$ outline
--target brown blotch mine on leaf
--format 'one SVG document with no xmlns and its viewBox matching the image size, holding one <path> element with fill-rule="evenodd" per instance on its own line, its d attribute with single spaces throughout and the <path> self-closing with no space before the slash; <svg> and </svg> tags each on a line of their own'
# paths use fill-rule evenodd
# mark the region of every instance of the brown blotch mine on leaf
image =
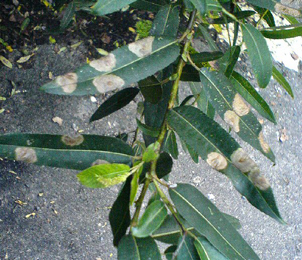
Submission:
<svg viewBox="0 0 302 260">
<path fill-rule="evenodd" d="M 109 75 L 103 75 L 98 77 L 93 80 L 93 84 L 97 89 L 99 93 L 104 93 L 123 87 L 125 83 L 123 79 L 115 75 L 111 74 Z"/>
<path fill-rule="evenodd" d="M 229 110 L 225 112 L 224 117 L 224 121 L 232 127 L 235 132 L 239 132 L 240 130 L 239 124 L 240 118 L 234 111 Z"/>
<path fill-rule="evenodd" d="M 15 159 L 18 161 L 22 161 L 28 163 L 33 163 L 37 162 L 37 156 L 35 150 L 31 148 L 23 147 L 19 147 L 15 149 Z"/>
<path fill-rule="evenodd" d="M 92 163 L 91 166 L 93 166 L 105 164 L 110 164 L 108 161 L 100 159 L 98 159 Z"/>
<path fill-rule="evenodd" d="M 270 189 L 270 184 L 267 179 L 263 176 L 258 173 L 260 172 L 252 172 L 249 176 L 250 179 L 256 187 L 263 191 L 268 189 L 269 187 Z"/>
<path fill-rule="evenodd" d="M 269 144 L 264 140 L 264 136 L 262 132 L 261 131 L 258 138 L 261 146 L 261 147 L 265 153 L 268 153 L 270 150 Z"/>
<path fill-rule="evenodd" d="M 70 93 L 74 92 L 77 86 L 78 78 L 77 74 L 75 73 L 68 73 L 62 76 L 57 77 L 56 82 L 59 86 L 61 86 L 63 91 L 66 93 Z"/>
<path fill-rule="evenodd" d="M 152 52 L 152 47 L 154 39 L 154 37 L 150 36 L 148 37 L 143 39 L 129 44 L 128 47 L 130 51 L 136 55 L 141 58 L 145 57 L 151 54 Z"/>
<path fill-rule="evenodd" d="M 227 161 L 225 157 L 219 153 L 215 152 L 212 152 L 208 154 L 206 162 L 212 167 L 217 170 L 219 171 L 225 169 L 227 166 Z"/>
<path fill-rule="evenodd" d="M 96 60 L 91 61 L 89 64 L 92 67 L 98 71 L 103 72 L 108 72 L 112 71 L 112 70 L 116 65 L 116 60 L 115 55 L 111 54 L 108 54 L 108 55 Z"/>
<path fill-rule="evenodd" d="M 278 12 L 292 16 L 297 17 L 301 15 L 301 12 L 300 11 L 283 5 L 278 3 L 276 3 L 275 7 L 274 7 L 276 11 L 277 12 Z"/>
<path fill-rule="evenodd" d="M 238 148 L 231 156 L 231 160 L 234 165 L 242 172 L 244 173 L 255 172 L 259 172 L 259 168 L 256 163 L 252 160 L 242 148 Z"/>
<path fill-rule="evenodd" d="M 237 93 L 235 96 L 235 97 L 232 104 L 233 109 L 237 115 L 242 116 L 249 114 L 250 108 L 245 102 L 241 96 Z"/>
<path fill-rule="evenodd" d="M 77 137 L 73 137 L 65 135 L 63 136 L 62 136 L 61 140 L 65 145 L 72 146 L 76 146 L 82 144 L 84 140 L 84 137 L 81 135 L 75 136 Z"/>
</svg>

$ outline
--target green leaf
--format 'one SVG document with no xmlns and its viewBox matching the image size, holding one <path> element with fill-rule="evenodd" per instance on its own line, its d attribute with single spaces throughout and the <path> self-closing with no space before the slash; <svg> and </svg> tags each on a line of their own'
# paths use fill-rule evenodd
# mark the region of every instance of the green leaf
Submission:
<svg viewBox="0 0 302 260">
<path fill-rule="evenodd" d="M 214 19 L 210 19 L 207 21 L 211 24 L 225 24 L 227 21 L 227 23 L 234 22 L 234 20 L 232 18 L 228 17 L 222 17 Z M 233 14 L 238 20 L 246 18 L 251 16 L 255 14 L 257 12 L 251 11 L 237 11 L 239 12 L 234 12 Z"/>
<path fill-rule="evenodd" d="M 147 163 L 157 159 L 159 155 L 158 156 L 157 150 L 158 150 L 160 146 L 161 145 L 157 142 L 154 143 L 149 145 L 146 150 L 143 154 L 142 160 Z"/>
<path fill-rule="evenodd" d="M 158 137 L 159 133 L 160 133 L 160 129 L 159 128 L 155 128 L 148 126 L 145 124 L 144 124 L 137 119 L 136 119 L 138 127 L 144 134 L 152 137 Z"/>
<path fill-rule="evenodd" d="M 83 170 L 93 165 L 101 163 L 114 163 L 131 164 L 134 153 L 132 149 L 129 145 L 117 138 L 93 135 L 80 135 L 73 137 L 57 135 L 41 134 L 7 134 L 5 135 L 0 135 L 0 156 L 9 159 L 22 161 L 39 165 L 79 170 Z"/>
<path fill-rule="evenodd" d="M 265 88 L 268 84 L 272 75 L 272 67 L 273 67 L 271 55 L 266 42 L 261 33 L 250 24 L 242 24 L 242 28 L 243 38 L 247 46 L 248 52 L 249 57 L 252 65 L 253 70 L 257 79 L 258 83 L 261 88 Z"/>
<path fill-rule="evenodd" d="M 275 21 L 273 16 L 271 12 L 268 10 L 267 9 L 255 6 L 254 5 L 254 9 L 260 14 L 270 27 L 275 27 Z"/>
<path fill-rule="evenodd" d="M 161 8 L 155 17 L 153 24 L 153 26 L 150 32 L 150 35 L 159 36 L 177 37 L 177 33 L 179 24 L 180 17 L 179 19 L 179 8 L 176 6 L 170 5 L 166 5 Z"/>
<path fill-rule="evenodd" d="M 282 15 L 290 24 L 294 25 L 295 24 L 299 24 L 299 21 L 295 18 L 289 15 L 282 14 L 284 15 Z"/>
<path fill-rule="evenodd" d="M 161 84 L 158 79 L 154 76 L 150 76 L 143 80 L 139 81 L 139 83 L 138 84 L 142 94 L 147 102 L 149 102 L 153 104 L 158 104 L 162 97 L 162 88 Z"/>
<path fill-rule="evenodd" d="M 220 253 L 206 238 L 202 237 L 198 237 L 194 242 L 194 244 L 196 248 L 199 255 L 200 259 L 207 260 L 228 260 L 228 258 L 227 258 Z"/>
<path fill-rule="evenodd" d="M 211 52 L 205 52 L 190 54 L 190 56 L 192 60 L 195 64 L 200 65 L 204 62 L 206 62 L 216 60 L 222 57 L 223 55 L 223 53 L 219 51 L 215 51 Z"/>
<path fill-rule="evenodd" d="M 263 141 L 262 127 L 255 116 L 250 110 L 250 108 L 243 100 L 240 95 L 236 92 L 232 86 L 232 84 L 228 78 L 220 72 L 210 71 L 204 67 L 200 72 L 200 78 L 208 97 L 211 103 L 217 112 L 233 129 L 242 139 L 261 152 L 268 158 L 274 162 L 275 158 L 273 153 L 267 143 Z"/>
<path fill-rule="evenodd" d="M 64 11 L 64 15 L 60 23 L 60 28 L 61 30 L 65 30 L 68 27 L 72 20 L 75 13 L 75 5 L 73 1 L 71 2 L 70 2 Z"/>
<path fill-rule="evenodd" d="M 279 3 L 282 1 L 278 0 L 247 0 L 247 2 L 260 7 L 265 8 L 278 13 L 281 13 L 289 15 L 296 17 L 301 17 L 301 10 L 298 10 L 288 6 Z"/>
<path fill-rule="evenodd" d="M 226 77 L 230 77 L 237 62 L 240 54 L 240 46 L 231 46 L 226 52 L 223 57 L 219 60 L 219 67 L 220 71 L 224 73 Z"/>
<path fill-rule="evenodd" d="M 176 137 L 173 131 L 168 131 L 168 132 L 164 145 L 164 150 L 169 153 L 170 153 L 173 158 L 176 159 L 177 159 L 179 154 L 178 152 L 178 148 L 177 144 Z"/>
<path fill-rule="evenodd" d="M 209 46 L 212 51 L 220 51 L 218 47 L 212 38 L 212 37 L 208 31 L 203 25 L 199 25 L 198 27 L 198 31 L 203 37 L 207 42 Z"/>
<path fill-rule="evenodd" d="M 222 10 L 222 6 L 220 5 L 219 1 L 215 0 L 206 0 L 207 7 L 207 11 L 220 11 Z"/>
<path fill-rule="evenodd" d="M 215 110 L 211 103 L 210 103 L 205 91 L 200 82 L 190 82 L 189 84 L 190 88 L 196 99 L 197 105 L 198 108 L 208 116 L 211 118 L 214 118 L 215 114 Z"/>
<path fill-rule="evenodd" d="M 130 168 L 128 165 L 122 164 L 103 164 L 99 165 L 93 166 L 85 170 L 78 174 L 77 175 L 78 178 L 82 185 L 83 185 L 90 188 L 106 188 L 117 184 L 125 181 L 130 174 Z"/>
<path fill-rule="evenodd" d="M 76 70 L 76 72 L 66 74 L 58 77 L 53 81 L 44 85 L 41 89 L 51 94 L 70 95 L 81 95 L 105 93 L 113 90 L 118 89 L 139 81 L 149 76 L 166 67 L 177 59 L 179 55 L 179 47 L 174 39 L 163 37 L 156 37 L 150 36 L 141 40 L 129 44 L 115 50 L 106 56 L 96 60 L 92 61 Z"/>
<path fill-rule="evenodd" d="M 294 98 L 294 95 L 290 85 L 289 84 L 283 75 L 279 72 L 275 66 L 273 66 L 273 76 L 276 81 L 283 87 L 292 98 Z"/>
<path fill-rule="evenodd" d="M 135 172 L 133 175 L 131 183 L 131 187 L 130 200 L 130 205 L 132 205 L 134 203 L 137 193 L 139 185 L 139 180 L 140 174 L 141 174 L 143 169 L 143 165 L 141 165 Z M 135 165 L 135 166 L 140 163 L 141 162 L 137 162 Z"/>
<path fill-rule="evenodd" d="M 119 242 L 126 233 L 128 227 L 129 227 L 131 219 L 129 206 L 130 200 L 131 181 L 131 177 L 128 177 L 128 178 L 122 188 L 117 198 L 113 204 L 109 214 L 109 219 L 112 231 L 113 237 L 114 237 L 113 242 L 114 246 L 118 246 Z"/>
<path fill-rule="evenodd" d="M 92 13 L 95 15 L 102 16 L 118 11 L 124 7 L 136 1 L 137 0 L 98 0 L 92 8 Z"/>
<path fill-rule="evenodd" d="M 151 235 L 157 229 L 158 229 L 165 219 L 167 215 L 167 209 L 165 208 L 165 204 L 161 201 L 160 200 L 156 200 L 148 206 L 144 213 L 140 219 L 137 226 L 133 227 L 131 231 L 132 231 L 133 236 L 141 238 L 147 237 Z"/>
<path fill-rule="evenodd" d="M 176 252 L 177 246 L 175 245 L 168 247 L 165 251 L 164 253 L 166 258 L 168 259 L 166 260 L 173 260 L 173 257 L 175 250 Z"/>
<path fill-rule="evenodd" d="M 145 238 L 136 238 L 131 235 L 128 235 L 123 237 L 118 246 L 118 260 L 151 260 L 149 259 L 156 260 L 161 260 L 161 255 L 155 242 L 152 238 L 149 237 Z"/>
<path fill-rule="evenodd" d="M 170 196 L 179 213 L 198 231 L 206 236 L 210 243 L 214 246 L 227 257 L 231 259 L 260 259 L 234 228 L 224 217 L 214 204 L 213 204 L 200 192 L 194 187 L 188 184 L 178 184 L 176 189 L 169 189 Z"/>
<path fill-rule="evenodd" d="M 276 124 L 276 120 L 274 114 L 269 106 L 266 102 L 258 93 L 254 88 L 243 76 L 238 73 L 234 71 L 230 79 L 235 89 L 258 113 L 267 119 L 275 124 Z"/>
<path fill-rule="evenodd" d="M 90 119 L 90 122 L 96 121 L 101 119 L 115 112 L 124 107 L 132 101 L 140 91 L 136 88 L 127 88 L 118 92 L 113 95 L 102 104 L 92 116 Z"/>
<path fill-rule="evenodd" d="M 284 39 L 297 37 L 302 36 L 302 24 L 294 24 L 296 25 L 283 26 L 277 27 L 273 27 L 262 29 L 261 32 L 264 37 L 272 39 Z"/>
<path fill-rule="evenodd" d="M 181 260 L 198 260 L 200 259 L 197 251 L 194 245 L 194 240 L 186 234 L 184 236 L 180 237 L 178 243 L 178 247 L 175 253 L 177 257 L 176 259 Z"/>
<path fill-rule="evenodd" d="M 228 214 L 224 213 L 222 213 L 227 221 L 231 224 L 232 224 L 233 227 L 238 230 L 239 229 L 241 229 L 241 225 L 239 219 L 236 218 Z"/>
<path fill-rule="evenodd" d="M 134 8 L 147 11 L 153 12 L 157 12 L 164 6 L 168 3 L 166 0 L 140 0 L 131 4 L 131 7 Z"/>
<path fill-rule="evenodd" d="M 202 16 L 206 11 L 207 5 L 207 1 L 205 0 L 190 0 L 191 2 L 200 13 Z"/>
<path fill-rule="evenodd" d="M 167 115 L 167 122 L 170 128 L 174 130 L 179 136 L 183 140 L 197 152 L 201 157 L 204 160 L 215 169 L 225 174 L 229 177 L 237 191 L 241 193 L 254 206 L 261 211 L 282 223 L 283 221 L 277 208 L 272 191 L 266 179 L 260 175 L 258 166 L 253 161 L 242 149 L 239 145 L 220 125 L 196 108 L 187 106 L 182 106 L 169 111 Z"/>
<path fill-rule="evenodd" d="M 184 66 L 180 79 L 181 81 L 190 82 L 200 82 L 200 79 L 198 71 L 191 65 L 188 65 L 188 64 Z"/>
</svg>

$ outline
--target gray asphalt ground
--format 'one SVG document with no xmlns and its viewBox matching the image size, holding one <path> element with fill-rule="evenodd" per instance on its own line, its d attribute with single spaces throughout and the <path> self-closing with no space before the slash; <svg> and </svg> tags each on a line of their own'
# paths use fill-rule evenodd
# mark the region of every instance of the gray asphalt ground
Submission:
<svg viewBox="0 0 302 260">
<path fill-rule="evenodd" d="M 2 160 L 0 164 L 0 259 L 41 260 L 67 259 L 82 260 L 103 260 L 116 259 L 116 250 L 112 244 L 112 237 L 108 217 L 110 207 L 118 193 L 118 187 L 102 190 L 94 190 L 81 186 L 77 181 L 75 171 L 36 166 Z M 241 142 L 243 146 L 258 163 L 263 173 L 270 181 L 282 215 L 288 224 L 281 225 L 258 211 L 236 192 L 227 178 L 214 171 L 205 163 L 194 164 L 188 155 L 181 153 L 180 158 L 174 165 L 171 182 L 188 182 L 196 186 L 217 205 L 219 209 L 240 219 L 242 226 L 240 232 L 243 236 L 263 260 L 295 260 L 302 259 L 302 189 L 301 136 L 302 126 L 301 115 L 302 111 L 301 74 L 284 68 L 281 69 L 293 88 L 295 95 L 294 101 L 273 79 L 267 89 L 260 91 L 277 115 L 278 121 L 276 126 L 264 120 L 264 133 L 276 156 L 277 163 L 274 167 L 267 159 L 247 145 Z M 18 68 L 15 62 L 12 70 L 2 66 L 0 73 L 0 95 L 4 95 L 11 90 L 10 80 L 17 84 L 17 93 L 1 104 L 6 111 L 0 115 L 0 133 L 16 132 L 70 134 L 79 129 L 91 134 L 111 135 L 134 130 L 136 105 L 137 100 L 115 114 L 95 123 L 89 124 L 89 118 L 106 96 L 97 97 L 98 103 L 91 102 L 90 97 L 65 97 L 48 95 L 39 91 L 39 87 L 49 80 L 49 71 L 56 77 L 77 67 L 86 60 L 87 49 L 82 45 L 75 50 L 71 49 L 56 55 L 53 46 L 39 46 L 36 56 L 31 57 L 32 68 L 24 70 Z M 246 73 L 248 66 L 243 58 L 237 70 Z M 279 132 L 285 128 L 287 139 L 283 142 L 279 141 Z M 63 119 L 62 127 L 51 121 L 55 115 Z M 9 59 L 14 60 L 22 55 L 14 52 Z M 24 202 L 23 206 L 16 203 L 17 199 Z M 185 83 L 181 88 L 188 89 Z M 251 82 L 256 83 L 252 76 Z"/>
</svg>

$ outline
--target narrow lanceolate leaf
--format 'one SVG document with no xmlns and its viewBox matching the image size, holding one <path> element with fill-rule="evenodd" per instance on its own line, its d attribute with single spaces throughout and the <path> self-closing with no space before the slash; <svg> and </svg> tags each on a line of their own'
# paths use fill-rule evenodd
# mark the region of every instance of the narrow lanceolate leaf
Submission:
<svg viewBox="0 0 302 260">
<path fill-rule="evenodd" d="M 237 62 L 240 54 L 240 46 L 233 46 L 229 48 L 224 55 L 218 62 L 219 62 L 219 67 L 220 71 L 224 73 L 226 77 L 230 77 Z"/>
<path fill-rule="evenodd" d="M 0 135 L 0 156 L 8 159 L 54 167 L 74 169 L 79 170 L 83 170 L 93 165 L 105 163 L 116 163 L 131 164 L 134 153 L 129 145 L 117 138 L 93 135 L 80 135 L 73 137 L 65 135 L 33 134 L 9 134 L 5 135 Z"/>
<path fill-rule="evenodd" d="M 179 8 L 176 6 L 171 5 L 167 5 L 163 7 L 162 7 L 157 14 L 153 22 L 153 24 L 152 28 L 149 35 L 160 36 L 176 37 L 180 18 L 179 17 Z"/>
<path fill-rule="evenodd" d="M 302 11 L 300 10 L 295 9 L 291 7 L 281 4 L 283 2 L 279 0 L 248 0 L 246 1 L 254 5 L 264 8 L 269 9 L 269 10 L 284 14 L 289 15 L 296 17 L 301 17 Z"/>
<path fill-rule="evenodd" d="M 213 71 L 203 68 L 200 72 L 200 78 L 208 97 L 218 114 L 225 120 L 242 139 L 261 152 L 273 162 L 275 159 L 274 155 L 269 146 L 264 140 L 262 132 L 262 127 L 255 116 L 250 110 L 250 108 L 244 101 L 240 95 L 234 89 L 230 80 L 220 72 Z"/>
<path fill-rule="evenodd" d="M 149 259 L 156 260 L 161 260 L 161 255 L 159 250 L 155 242 L 152 238 L 149 237 L 145 238 L 137 238 L 131 235 L 128 235 L 123 237 L 118 246 L 118 260 L 151 260 Z"/>
<path fill-rule="evenodd" d="M 165 219 L 167 215 L 167 209 L 165 208 L 165 204 L 161 201 L 160 200 L 156 200 L 148 206 L 138 223 L 138 225 L 132 228 L 132 232 L 133 236 L 142 238 L 150 236 L 157 229 L 158 229 Z"/>
<path fill-rule="evenodd" d="M 203 234 L 210 242 L 214 246 L 224 255 L 230 259 L 247 259 L 251 260 L 255 259 L 259 259 L 255 252 L 252 249 L 244 240 L 241 236 L 234 228 L 224 217 L 214 204 L 213 204 L 198 190 L 194 187 L 188 184 L 178 184 L 177 188 L 169 190 L 170 196 L 179 213 L 198 231 Z"/>
<path fill-rule="evenodd" d="M 130 174 L 130 168 L 128 165 L 122 164 L 104 164 L 100 165 L 96 165 L 89 168 L 85 170 L 78 174 L 77 175 L 78 178 L 81 183 L 82 184 L 87 187 L 92 188 L 106 188 L 120 183 L 125 181 Z"/>
<path fill-rule="evenodd" d="M 153 12 L 157 12 L 164 6 L 168 4 L 168 1 L 166 0 L 140 0 L 131 4 L 131 7 L 134 8 L 147 11 Z"/>
<path fill-rule="evenodd" d="M 95 15 L 101 16 L 112 13 L 118 11 L 124 7 L 136 1 L 137 0 L 98 0 L 92 8 L 92 13 Z"/>
<path fill-rule="evenodd" d="M 118 92 L 113 95 L 102 104 L 92 116 L 89 121 L 92 122 L 103 118 L 115 112 L 124 107 L 132 101 L 136 96 L 139 92 L 139 88 L 127 88 Z"/>
<path fill-rule="evenodd" d="M 258 83 L 261 88 L 265 88 L 268 84 L 272 75 L 272 67 L 273 67 L 271 55 L 266 42 L 261 33 L 250 24 L 242 24 L 242 28 L 243 38 L 247 46 L 248 52 L 249 57 L 252 65 L 253 70 L 257 79 Z"/>
<path fill-rule="evenodd" d="M 219 17 L 221 18 L 212 19 L 208 19 L 208 22 L 211 24 L 225 24 L 227 21 L 227 23 L 234 22 L 234 20 L 232 18 L 228 17 Z M 246 18 L 255 14 L 257 12 L 253 11 L 241 11 L 237 12 L 234 12 L 233 14 L 238 20 Z"/>
<path fill-rule="evenodd" d="M 140 174 L 141 174 L 143 169 L 143 165 L 139 167 L 135 172 L 132 177 L 131 184 L 130 202 L 130 206 L 131 205 L 134 203 L 137 193 L 139 185 L 139 180 Z M 139 163 L 134 164 L 136 165 Z"/>
<path fill-rule="evenodd" d="M 113 237 L 113 242 L 114 246 L 118 246 L 119 242 L 126 233 L 128 227 L 129 227 L 131 219 L 129 206 L 130 198 L 131 181 L 131 177 L 129 177 L 122 188 L 117 198 L 113 204 L 109 214 L 109 219 L 112 231 Z"/>
<path fill-rule="evenodd" d="M 137 119 L 136 119 L 138 127 L 144 134 L 152 137 L 157 137 L 159 135 L 160 131 L 160 129 L 158 128 L 154 128 L 146 125 L 141 122 Z"/>
<path fill-rule="evenodd" d="M 191 2 L 200 13 L 202 16 L 206 11 L 207 5 L 207 1 L 205 0 L 190 0 Z"/>
<path fill-rule="evenodd" d="M 275 66 L 273 68 L 273 76 L 276 81 L 278 81 L 278 82 L 287 92 L 293 99 L 294 97 L 294 95 L 292 90 L 291 87 L 288 82 L 283 75 L 279 72 Z"/>
<path fill-rule="evenodd" d="M 151 36 L 129 44 L 115 50 L 111 53 L 99 59 L 92 61 L 73 72 L 58 77 L 53 81 L 44 85 L 41 89 L 51 94 L 70 95 L 82 95 L 103 93 L 124 87 L 143 79 L 166 67 L 177 59 L 179 55 L 179 48 L 174 39 L 163 37 L 155 37 Z"/>
<path fill-rule="evenodd" d="M 211 103 L 210 103 L 208 98 L 202 85 L 200 82 L 190 82 L 189 85 L 191 90 L 195 97 L 197 103 L 197 107 L 203 112 L 211 118 L 214 118 L 215 112 L 215 110 Z"/>
<path fill-rule="evenodd" d="M 275 124 L 276 124 L 276 120 L 274 114 L 269 106 L 266 102 L 258 93 L 254 88 L 243 76 L 238 73 L 234 71 L 230 79 L 233 85 L 236 90 L 253 108 L 261 115 Z"/>
<path fill-rule="evenodd" d="M 302 36 L 302 24 L 297 24 L 295 25 L 286 26 L 274 27 L 266 28 L 262 30 L 261 31 L 262 35 L 267 38 L 274 39 L 284 39 L 297 37 Z"/>
<path fill-rule="evenodd" d="M 243 150 L 235 140 L 216 122 L 208 117 L 202 112 L 196 108 L 187 106 L 183 106 L 170 110 L 167 116 L 167 120 L 169 127 L 175 131 L 179 136 L 183 140 L 190 146 L 211 166 L 215 169 L 227 175 L 230 179 L 235 187 L 242 195 L 246 197 L 251 204 L 261 211 L 281 222 L 283 221 L 277 208 L 272 191 L 268 182 L 260 173 L 259 167 L 256 164 Z"/>
<path fill-rule="evenodd" d="M 260 14 L 270 27 L 275 27 L 275 21 L 273 16 L 271 12 L 268 10 L 267 9 L 255 6 L 253 8 Z"/>
<path fill-rule="evenodd" d="M 178 245 L 178 246 L 174 254 L 175 256 L 176 254 L 176 259 L 181 260 L 198 260 L 200 259 L 197 251 L 194 245 L 194 240 L 195 239 L 191 238 L 187 233 L 179 238 Z"/>
<path fill-rule="evenodd" d="M 204 52 L 191 54 L 190 56 L 192 60 L 195 64 L 200 65 L 203 63 L 201 62 L 206 62 L 216 60 L 222 57 L 223 55 L 223 53 L 219 51 L 214 51 L 212 52 Z"/>
<path fill-rule="evenodd" d="M 72 20 L 75 13 L 75 6 L 74 2 L 70 2 L 64 11 L 64 15 L 61 21 L 60 25 L 60 29 L 64 30 L 65 29 L 66 29 Z"/>
<path fill-rule="evenodd" d="M 173 158 L 176 159 L 178 158 L 179 152 L 178 154 L 178 149 L 176 137 L 173 131 L 169 131 L 166 138 L 164 145 L 164 150 L 169 153 L 170 153 Z"/>
<path fill-rule="evenodd" d="M 198 237 L 194 242 L 194 244 L 196 248 L 199 255 L 200 259 L 205 260 L 228 260 L 228 258 L 227 258 L 218 251 L 206 238 L 202 237 Z"/>
</svg>

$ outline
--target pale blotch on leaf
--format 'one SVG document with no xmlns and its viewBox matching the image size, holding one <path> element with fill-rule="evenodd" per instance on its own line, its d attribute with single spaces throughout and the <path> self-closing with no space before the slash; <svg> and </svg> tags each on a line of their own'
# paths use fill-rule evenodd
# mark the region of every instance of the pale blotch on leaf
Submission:
<svg viewBox="0 0 302 260">
<path fill-rule="evenodd" d="M 68 73 L 62 76 L 57 77 L 56 82 L 59 86 L 61 86 L 63 91 L 66 93 L 70 93 L 74 92 L 77 86 L 78 78 L 77 74 L 75 73 Z"/>
<path fill-rule="evenodd" d="M 101 176 L 98 178 L 97 177 L 97 181 L 103 185 L 105 187 L 113 186 L 114 185 L 118 184 L 122 182 L 125 182 L 127 178 L 130 174 L 129 172 L 129 174 L 115 177 L 111 178 L 108 178 Z"/>
<path fill-rule="evenodd" d="M 228 164 L 226 158 L 222 155 L 220 153 L 214 152 L 210 152 L 212 153 L 208 154 L 206 162 L 212 167 L 217 170 L 222 170 L 226 168 Z"/>
<path fill-rule="evenodd" d="M 77 146 L 83 143 L 84 139 L 85 138 L 81 135 L 79 135 L 75 137 L 70 137 L 72 136 L 63 135 L 65 136 L 62 136 L 61 140 L 65 145 L 70 146 Z"/>
<path fill-rule="evenodd" d="M 152 52 L 152 47 L 154 39 L 155 38 L 151 36 L 132 43 L 131 42 L 128 46 L 129 50 L 136 55 L 141 58 L 145 57 L 151 54 Z"/>
<path fill-rule="evenodd" d="M 37 156 L 35 150 L 31 148 L 23 147 L 19 147 L 15 149 L 15 159 L 18 161 L 22 161 L 28 163 L 33 163 L 37 162 Z"/>
<path fill-rule="evenodd" d="M 97 77 L 93 80 L 93 84 L 97 89 L 99 93 L 104 93 L 123 87 L 125 83 L 123 79 L 115 75 L 111 74 L 109 75 L 104 75 Z"/>
<path fill-rule="evenodd" d="M 277 3 L 275 6 L 276 13 L 277 12 L 278 12 L 292 16 L 297 17 L 299 17 L 301 14 L 302 13 L 298 10 L 285 6 L 281 4 Z"/>
<path fill-rule="evenodd" d="M 263 176 L 258 173 L 260 172 L 252 172 L 249 176 L 250 179 L 256 187 L 263 191 L 268 189 L 269 187 L 270 189 L 270 184 L 267 179 Z"/>
<path fill-rule="evenodd" d="M 237 115 L 242 116 L 249 114 L 250 108 L 245 102 L 240 95 L 240 94 L 237 93 L 235 96 L 235 97 L 232 104 L 233 109 Z"/>
<path fill-rule="evenodd" d="M 108 72 L 112 71 L 112 70 L 116 65 L 116 59 L 114 54 L 108 54 L 108 55 L 96 60 L 91 61 L 89 64 L 92 67 L 98 71 L 103 72 Z"/>
<path fill-rule="evenodd" d="M 232 127 L 235 132 L 239 132 L 240 130 L 239 124 L 240 118 L 234 111 L 229 110 L 225 112 L 224 117 L 224 121 Z"/>
<path fill-rule="evenodd" d="M 255 162 L 250 158 L 242 148 L 238 148 L 231 156 L 231 160 L 234 165 L 242 172 L 244 173 L 255 172 L 259 172 L 259 168 Z"/>
<path fill-rule="evenodd" d="M 269 144 L 264 140 L 264 136 L 262 132 L 261 131 L 258 138 L 261 146 L 261 147 L 265 153 L 268 153 L 270 150 Z"/>
<path fill-rule="evenodd" d="M 104 164 L 110 164 L 108 161 L 100 159 L 98 159 L 92 163 L 91 166 L 99 165 Z"/>
</svg>

